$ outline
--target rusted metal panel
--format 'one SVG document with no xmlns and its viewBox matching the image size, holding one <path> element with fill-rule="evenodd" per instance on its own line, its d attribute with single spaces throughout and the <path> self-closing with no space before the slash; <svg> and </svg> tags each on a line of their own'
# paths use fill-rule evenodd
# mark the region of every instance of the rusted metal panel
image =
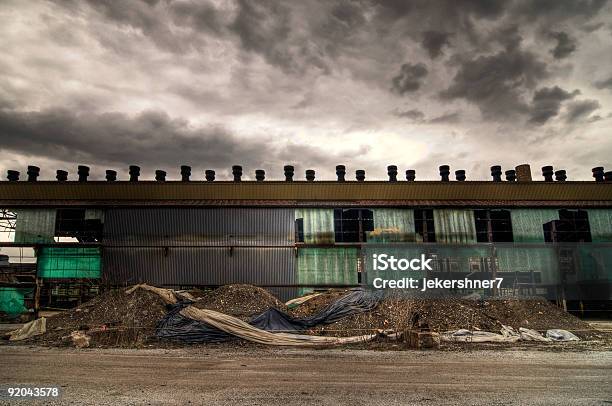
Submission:
<svg viewBox="0 0 612 406">
<path fill-rule="evenodd" d="M 603 201 L 612 202 L 612 183 L 598 182 L 491 182 L 484 181 L 444 182 L 425 181 L 417 182 L 334 182 L 326 181 L 304 182 L 280 182 L 276 181 L 258 182 L 97 182 L 0 182 L 0 205 L 6 206 L 11 203 L 41 200 L 50 201 L 82 200 L 103 202 L 108 201 L 133 202 L 160 201 L 172 201 L 176 204 L 192 201 L 299 201 L 315 202 L 320 201 L 411 201 L 415 200 L 450 201 L 470 200 L 497 201 L 517 201 L 536 202 L 545 201 L 566 202 L 577 201 L 588 202 Z"/>
<path fill-rule="evenodd" d="M 293 209 L 271 208 L 145 208 L 110 209 L 105 213 L 104 245 L 160 246 L 293 246 L 295 237 L 294 214 Z"/>
<path fill-rule="evenodd" d="M 171 248 L 155 247 L 144 248 L 138 247 L 104 247 L 103 252 L 103 280 L 116 285 L 128 285 L 136 283 L 145 282 L 158 286 L 197 285 L 214 286 L 237 283 L 271 286 L 291 286 L 296 284 L 296 257 L 294 249 L 289 247 L 283 248 L 241 247 L 233 249 L 216 247 L 200 248 L 170 247 Z"/>
</svg>

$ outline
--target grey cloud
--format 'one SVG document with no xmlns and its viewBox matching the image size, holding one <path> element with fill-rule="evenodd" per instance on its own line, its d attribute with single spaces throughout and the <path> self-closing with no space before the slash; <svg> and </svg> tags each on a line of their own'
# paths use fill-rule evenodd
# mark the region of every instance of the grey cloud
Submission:
<svg viewBox="0 0 612 406">
<path fill-rule="evenodd" d="M 596 100 L 585 100 L 575 101 L 568 104 L 567 108 L 567 112 L 565 118 L 566 122 L 571 123 L 587 118 L 593 112 L 601 107 L 600 103 Z"/>
<path fill-rule="evenodd" d="M 510 11 L 513 16 L 520 17 L 530 21 L 543 18 L 553 19 L 559 21 L 577 18 L 588 18 L 593 16 L 598 13 L 607 2 L 607 0 L 520 0 L 513 3 Z"/>
<path fill-rule="evenodd" d="M 463 99 L 477 106 L 485 118 L 509 119 L 513 115 L 526 113 L 529 109 L 523 98 L 525 91 L 534 88 L 538 81 L 548 75 L 545 65 L 532 53 L 518 49 L 507 49 L 492 55 L 481 56 L 461 61 L 459 68 L 449 87 L 440 93 L 440 97 L 444 100 Z"/>
<path fill-rule="evenodd" d="M 411 109 L 403 111 L 399 110 L 395 110 L 393 113 L 396 117 L 406 118 L 416 123 L 423 124 L 446 124 L 455 123 L 459 122 L 459 113 L 455 112 L 450 112 L 431 118 L 426 118 L 426 114 L 417 109 Z"/>
<path fill-rule="evenodd" d="M 414 64 L 406 63 L 401 66 L 399 74 L 392 79 L 392 90 L 403 96 L 406 92 L 412 92 L 416 91 L 421 87 L 423 80 L 427 75 L 428 71 L 425 65 L 421 63 Z"/>
<path fill-rule="evenodd" d="M 438 57 L 442 54 L 443 48 L 444 46 L 448 46 L 450 44 L 449 39 L 452 34 L 450 33 L 438 31 L 424 31 L 421 45 L 428 53 L 431 58 L 434 59 Z"/>
<path fill-rule="evenodd" d="M 329 167 L 337 160 L 337 156 L 313 147 L 289 143 L 286 147 L 278 148 L 270 138 L 252 136 L 247 140 L 237 138 L 225 128 L 218 126 L 193 127 L 187 120 L 172 118 L 165 113 L 157 111 L 146 111 L 134 117 L 115 112 L 98 114 L 77 114 L 64 109 L 51 109 L 42 111 L 19 112 L 4 110 L 0 111 L 0 133 L 2 137 L 2 145 L 0 149 L 30 156 L 51 157 L 55 160 L 71 163 L 94 163 L 112 166 L 138 164 L 150 170 L 157 168 L 172 169 L 182 163 L 215 168 L 226 168 L 233 163 L 243 165 L 247 168 L 273 166 L 281 168 L 283 162 L 289 162 L 299 158 L 300 162 Z"/>
<path fill-rule="evenodd" d="M 604 80 L 598 81 L 595 82 L 594 85 L 596 88 L 601 89 L 611 89 L 612 91 L 612 77 L 609 78 Z"/>
<path fill-rule="evenodd" d="M 555 39 L 557 42 L 556 46 L 550 51 L 554 58 L 558 59 L 562 59 L 567 57 L 575 51 L 577 47 L 575 39 L 571 37 L 565 32 L 550 32 L 550 37 Z"/>
<path fill-rule="evenodd" d="M 543 124 L 551 118 L 557 116 L 560 110 L 562 102 L 571 99 L 580 92 L 575 91 L 571 93 L 557 86 L 539 89 L 535 92 L 533 97 L 530 115 L 529 122 L 536 124 Z"/>
</svg>

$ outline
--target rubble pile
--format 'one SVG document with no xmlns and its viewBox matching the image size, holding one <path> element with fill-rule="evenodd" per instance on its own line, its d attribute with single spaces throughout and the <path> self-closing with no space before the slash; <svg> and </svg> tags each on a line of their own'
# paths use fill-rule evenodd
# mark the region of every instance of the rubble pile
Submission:
<svg viewBox="0 0 612 406">
<path fill-rule="evenodd" d="M 143 290 L 138 290 L 128 295 L 123 289 L 106 292 L 75 308 L 61 313 L 47 319 L 47 331 L 44 335 L 32 338 L 32 340 L 48 345 L 71 345 L 71 334 L 75 331 L 82 331 L 91 337 L 89 346 L 138 346 L 150 340 L 155 338 L 155 327 L 157 323 L 166 313 L 166 306 L 157 294 Z"/>
<path fill-rule="evenodd" d="M 240 318 L 246 321 L 255 315 L 262 313 L 271 307 L 273 307 L 283 311 L 287 311 L 286 306 L 274 296 L 264 289 L 251 285 L 239 284 L 221 286 L 198 299 L 193 306 L 198 308 L 212 310 L 232 316 Z"/>
</svg>

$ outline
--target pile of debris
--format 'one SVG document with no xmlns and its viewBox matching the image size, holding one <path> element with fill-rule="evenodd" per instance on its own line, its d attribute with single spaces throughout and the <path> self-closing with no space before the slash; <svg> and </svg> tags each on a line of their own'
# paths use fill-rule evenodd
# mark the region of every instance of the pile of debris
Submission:
<svg viewBox="0 0 612 406">
<path fill-rule="evenodd" d="M 155 337 L 155 328 L 157 323 L 166 313 L 166 306 L 157 294 L 143 290 L 138 290 L 129 295 L 125 293 L 125 288 L 106 292 L 75 308 L 47 318 L 46 333 L 31 339 L 36 342 L 47 345 L 72 345 L 71 334 L 76 331 L 82 331 L 91 337 L 90 346 L 139 346 Z"/>
<path fill-rule="evenodd" d="M 264 289 L 252 285 L 240 284 L 227 285 L 222 286 L 212 291 L 201 297 L 195 302 L 194 306 L 198 308 L 212 310 L 242 319 L 246 321 L 253 316 L 260 314 L 272 307 L 283 311 L 287 310 L 286 306 L 274 296 Z"/>
</svg>

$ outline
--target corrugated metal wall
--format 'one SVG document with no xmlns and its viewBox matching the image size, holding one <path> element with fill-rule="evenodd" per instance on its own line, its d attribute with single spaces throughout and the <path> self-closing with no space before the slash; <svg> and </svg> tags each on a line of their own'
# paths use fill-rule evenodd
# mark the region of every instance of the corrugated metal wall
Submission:
<svg viewBox="0 0 612 406">
<path fill-rule="evenodd" d="M 544 233 L 543 224 L 555 220 L 559 219 L 558 209 L 512 209 L 510 212 L 513 231 L 514 242 L 544 242 Z"/>
<path fill-rule="evenodd" d="M 473 210 L 465 209 L 436 209 L 434 212 L 434 222 L 436 241 L 440 243 L 454 243 L 469 244 L 476 243 L 475 219 Z"/>
<path fill-rule="evenodd" d="M 303 225 L 304 243 L 311 244 L 332 244 L 335 242 L 334 225 L 334 214 L 333 209 L 316 209 L 307 208 L 295 210 L 295 219 L 303 219 Z"/>
<path fill-rule="evenodd" d="M 592 239 L 593 242 L 612 242 L 612 210 L 608 209 L 587 209 Z"/>
<path fill-rule="evenodd" d="M 294 209 L 242 208 L 213 209 L 195 208 L 145 208 L 143 209 L 118 209 L 108 210 L 105 215 L 104 240 L 106 245 L 175 246 L 194 245 L 210 245 L 217 246 L 224 245 L 245 246 L 272 245 L 289 246 L 293 245 L 295 236 Z"/>
<path fill-rule="evenodd" d="M 201 248 L 187 247 L 170 247 L 166 250 L 162 247 L 106 247 L 103 251 L 103 263 L 104 275 L 111 283 L 126 284 L 145 282 L 157 285 L 220 285 L 236 283 L 243 283 L 259 285 L 295 285 L 296 254 L 293 248 L 238 247 L 233 249 L 218 247 Z"/>
<path fill-rule="evenodd" d="M 368 233 L 367 240 L 368 243 L 401 242 L 416 242 L 415 231 L 414 210 L 410 209 L 373 209 L 374 230 Z"/>
<path fill-rule="evenodd" d="M 559 283 L 559 277 L 557 251 L 555 247 L 535 247 L 531 248 L 521 247 L 498 247 L 496 251 L 499 264 L 500 271 L 525 272 L 532 271 L 541 273 L 542 283 L 549 284 L 555 284 Z"/>
<path fill-rule="evenodd" d="M 56 209 L 20 209 L 16 210 L 17 216 L 15 234 L 15 243 L 49 243 L 54 241 L 56 217 Z"/>
</svg>

